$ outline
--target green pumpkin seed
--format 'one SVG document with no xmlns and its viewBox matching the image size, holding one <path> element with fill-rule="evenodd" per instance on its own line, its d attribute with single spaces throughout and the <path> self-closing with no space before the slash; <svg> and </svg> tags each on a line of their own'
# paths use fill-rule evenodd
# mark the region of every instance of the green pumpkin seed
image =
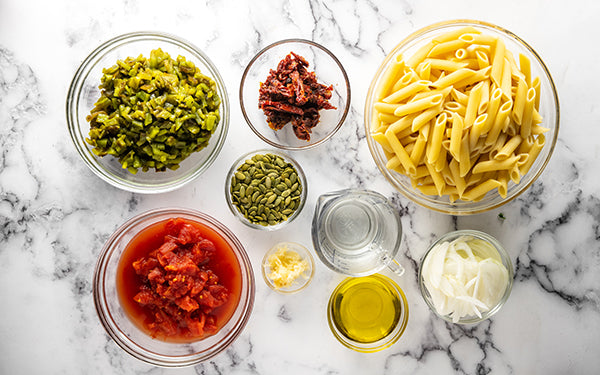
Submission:
<svg viewBox="0 0 600 375">
<path fill-rule="evenodd" d="M 275 225 L 288 219 L 299 206 L 302 188 L 295 169 L 281 157 L 273 154 L 257 154 L 243 163 L 231 177 L 230 195 L 232 203 L 237 206 L 241 214 L 251 222 L 260 225 Z"/>
</svg>

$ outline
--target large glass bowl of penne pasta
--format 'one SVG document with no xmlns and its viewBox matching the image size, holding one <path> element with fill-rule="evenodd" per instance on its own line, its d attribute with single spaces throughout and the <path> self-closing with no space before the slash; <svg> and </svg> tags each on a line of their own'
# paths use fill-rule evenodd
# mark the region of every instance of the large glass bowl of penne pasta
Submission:
<svg viewBox="0 0 600 375">
<path fill-rule="evenodd" d="M 388 181 L 407 197 L 418 204 L 443 213 L 461 215 L 484 212 L 498 207 L 510 201 L 526 190 L 540 175 L 549 161 L 557 140 L 559 125 L 559 104 L 556 89 L 548 69 L 538 54 L 524 41 L 509 31 L 485 22 L 469 20 L 454 20 L 435 24 L 422 29 L 407 37 L 389 53 L 377 71 L 368 91 L 365 107 L 365 127 L 369 149 L 378 167 Z"/>
</svg>

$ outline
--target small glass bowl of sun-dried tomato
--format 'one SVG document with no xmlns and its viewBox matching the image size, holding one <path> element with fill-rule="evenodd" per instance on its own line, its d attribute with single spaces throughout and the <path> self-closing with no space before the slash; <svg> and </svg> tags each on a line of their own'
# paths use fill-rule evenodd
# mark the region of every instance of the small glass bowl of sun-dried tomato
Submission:
<svg viewBox="0 0 600 375">
<path fill-rule="evenodd" d="M 110 337 L 129 354 L 145 362 L 165 367 L 189 366 L 208 360 L 224 350 L 239 336 L 249 319 L 253 306 L 255 290 L 254 276 L 250 260 L 241 243 L 227 227 L 208 215 L 189 209 L 165 208 L 148 211 L 132 218 L 119 227 L 109 238 L 101 252 L 94 274 L 93 294 L 96 309 L 101 322 Z"/>
<path fill-rule="evenodd" d="M 337 132 L 344 122 L 349 110 L 351 92 L 348 77 L 342 64 L 331 51 L 319 44 L 312 41 L 300 39 L 286 39 L 274 43 L 264 48 L 254 56 L 245 69 L 241 80 L 239 96 L 243 116 L 254 133 L 269 145 L 288 150 L 301 150 L 316 146 L 326 141 Z"/>
</svg>

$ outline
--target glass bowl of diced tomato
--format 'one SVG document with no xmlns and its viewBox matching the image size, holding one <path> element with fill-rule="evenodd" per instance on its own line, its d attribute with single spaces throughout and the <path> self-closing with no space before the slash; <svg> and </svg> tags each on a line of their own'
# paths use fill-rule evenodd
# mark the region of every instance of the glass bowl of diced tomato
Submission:
<svg viewBox="0 0 600 375">
<path fill-rule="evenodd" d="M 242 332 L 251 314 L 255 292 L 254 274 L 246 251 L 234 234 L 225 226 L 210 216 L 194 210 L 175 208 L 165 208 L 148 211 L 129 219 L 112 234 L 101 251 L 94 275 L 93 295 L 96 309 L 102 325 L 115 343 L 131 355 L 142 361 L 164 367 L 178 367 L 189 366 L 208 360 L 227 348 Z"/>
<path fill-rule="evenodd" d="M 340 128 L 346 119 L 350 106 L 351 92 L 348 77 L 343 66 L 333 52 L 313 41 L 301 39 L 285 39 L 273 43 L 260 50 L 250 61 L 243 72 L 239 92 L 239 97 L 242 113 L 251 130 L 265 142 L 272 146 L 288 150 L 300 150 L 312 148 L 323 143 L 334 135 Z"/>
</svg>

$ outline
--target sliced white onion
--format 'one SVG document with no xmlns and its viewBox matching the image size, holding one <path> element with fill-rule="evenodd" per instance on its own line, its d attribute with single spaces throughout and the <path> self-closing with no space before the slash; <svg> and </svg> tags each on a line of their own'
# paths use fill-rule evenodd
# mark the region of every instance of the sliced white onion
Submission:
<svg viewBox="0 0 600 375">
<path fill-rule="evenodd" d="M 444 242 L 436 245 L 425 259 L 422 272 L 425 286 L 431 297 L 432 302 L 437 312 L 443 315 L 448 315 L 452 317 L 453 322 L 458 322 L 463 316 L 479 316 L 497 304 L 502 297 L 508 284 L 508 271 L 502 262 L 499 254 L 495 247 L 487 241 L 469 236 L 462 236 L 451 242 Z"/>
</svg>

